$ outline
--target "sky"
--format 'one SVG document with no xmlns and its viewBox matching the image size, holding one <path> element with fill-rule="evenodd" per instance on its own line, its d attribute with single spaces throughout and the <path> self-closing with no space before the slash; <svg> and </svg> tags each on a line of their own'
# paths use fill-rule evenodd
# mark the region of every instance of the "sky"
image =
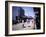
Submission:
<svg viewBox="0 0 46 37">
<path fill-rule="evenodd" d="M 33 16 L 31 17 L 35 18 L 35 14 L 33 8 L 34 7 L 20 7 L 25 10 L 24 11 L 25 16 Z M 13 6 L 12 11 L 12 15 L 13 17 L 11 18 L 15 19 L 15 16 L 18 16 L 18 13 L 19 7 Z"/>
<path fill-rule="evenodd" d="M 28 16 L 30 16 L 35 17 L 35 13 L 34 12 L 33 7 L 22 7 L 25 11 L 25 15 Z"/>
</svg>

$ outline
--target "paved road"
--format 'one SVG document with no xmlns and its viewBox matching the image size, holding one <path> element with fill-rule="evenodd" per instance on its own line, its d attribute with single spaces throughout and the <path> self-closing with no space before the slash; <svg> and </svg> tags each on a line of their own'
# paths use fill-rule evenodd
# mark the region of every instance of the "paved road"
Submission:
<svg viewBox="0 0 46 37">
<path fill-rule="evenodd" d="M 30 21 L 30 23 L 25 22 L 25 23 L 19 23 L 15 25 L 15 23 L 12 27 L 12 29 L 15 30 L 29 30 L 34 29 L 34 28 L 36 24 L 32 23 L 32 21 Z M 23 28 L 23 24 L 24 24 L 25 28 Z"/>
</svg>

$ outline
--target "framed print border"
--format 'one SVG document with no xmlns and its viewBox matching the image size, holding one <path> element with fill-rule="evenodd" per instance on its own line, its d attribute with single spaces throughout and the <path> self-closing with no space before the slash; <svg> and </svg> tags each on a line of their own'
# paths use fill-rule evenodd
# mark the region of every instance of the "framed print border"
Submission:
<svg viewBox="0 0 46 37">
<path fill-rule="evenodd" d="M 45 34 L 45 3 L 35 2 L 28 2 L 16 1 L 5 1 L 5 36 L 13 36 L 24 35 L 30 35 L 41 34 Z M 43 21 L 43 32 L 41 33 L 32 33 L 20 34 L 13 34 L 9 35 L 8 32 L 9 34 L 8 30 L 9 32 L 8 27 L 8 2 L 9 2 L 13 3 L 11 2 L 15 3 L 13 2 L 22 3 L 27 3 L 31 4 L 29 3 L 36 4 L 43 4 L 43 13 L 44 11 L 43 16 L 44 16 L 43 19 L 44 23 Z"/>
</svg>

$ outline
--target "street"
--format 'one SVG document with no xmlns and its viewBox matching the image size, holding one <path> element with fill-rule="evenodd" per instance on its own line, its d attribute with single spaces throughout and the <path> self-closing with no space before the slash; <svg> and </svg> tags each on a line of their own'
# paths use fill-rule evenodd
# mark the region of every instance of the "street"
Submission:
<svg viewBox="0 0 46 37">
<path fill-rule="evenodd" d="M 30 22 L 24 22 L 26 23 L 21 22 L 23 23 L 19 23 L 15 25 L 15 24 L 12 26 L 12 30 L 30 30 L 36 28 L 36 24 L 33 23 L 35 23 L 34 20 L 30 20 Z M 24 24 L 24 28 L 23 26 Z M 32 21 L 33 21 L 33 22 L 32 23 Z"/>
</svg>

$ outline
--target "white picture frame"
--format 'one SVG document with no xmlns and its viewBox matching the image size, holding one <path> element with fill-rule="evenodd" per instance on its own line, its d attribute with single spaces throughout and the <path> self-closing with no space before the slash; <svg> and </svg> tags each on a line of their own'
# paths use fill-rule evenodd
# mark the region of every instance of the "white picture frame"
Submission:
<svg viewBox="0 0 46 37">
<path fill-rule="evenodd" d="M 25 35 L 38 34 L 44 34 L 45 32 L 45 4 L 44 3 L 34 2 L 28 2 L 16 1 L 6 1 L 5 4 L 5 19 L 6 17 L 5 22 L 5 33 L 6 37 L 8 35 Z M 34 29 L 30 30 L 12 30 L 12 6 L 16 6 L 23 7 L 39 7 L 40 9 L 40 17 L 41 15 L 40 20 L 40 25 L 41 29 L 37 29 L 33 30 Z"/>
</svg>

